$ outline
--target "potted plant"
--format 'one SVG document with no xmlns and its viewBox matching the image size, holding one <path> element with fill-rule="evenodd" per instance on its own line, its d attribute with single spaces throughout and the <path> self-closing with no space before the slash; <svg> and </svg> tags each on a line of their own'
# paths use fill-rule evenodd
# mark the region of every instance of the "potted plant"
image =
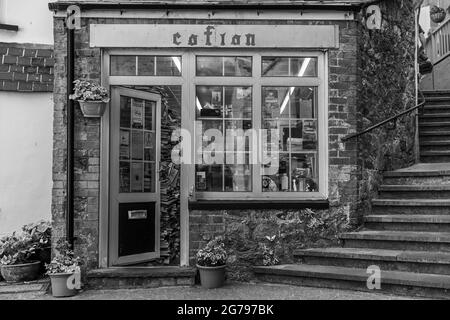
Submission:
<svg viewBox="0 0 450 320">
<path fill-rule="evenodd" d="M 57 244 L 56 249 L 58 253 L 50 263 L 46 264 L 47 274 L 50 277 L 52 290 L 52 295 L 55 297 L 68 297 L 76 295 L 79 288 L 79 284 L 74 283 L 73 279 L 77 274 L 80 275 L 81 269 L 80 271 L 81 260 L 79 257 L 75 257 L 74 253 L 71 248 L 70 244 L 64 240 L 60 240 Z"/>
<path fill-rule="evenodd" d="M 37 279 L 40 275 L 41 261 L 34 258 L 39 244 L 35 242 L 29 234 L 23 232 L 18 234 L 14 233 L 10 236 L 0 239 L 0 266 L 1 264 L 0 272 L 5 281 L 10 282 L 32 281 Z"/>
<path fill-rule="evenodd" d="M 26 225 L 22 227 L 22 232 L 29 234 L 32 240 L 35 245 L 35 251 L 31 258 L 33 260 L 37 260 L 41 262 L 41 273 L 45 273 L 45 264 L 50 263 L 51 259 L 51 223 L 48 221 L 42 220 L 35 223 L 31 223 Z"/>
<path fill-rule="evenodd" d="M 197 256 L 197 267 L 199 270 L 201 283 L 202 287 L 209 289 L 213 288 L 217 288 L 222 286 L 225 280 L 225 272 L 227 257 L 228 257 L 222 237 L 217 237 L 212 240 L 202 249 L 198 251 Z"/>
<path fill-rule="evenodd" d="M 70 95 L 70 99 L 78 101 L 82 112 L 85 117 L 93 117 L 97 118 L 102 116 L 105 110 L 106 106 L 109 101 L 108 90 L 94 82 L 85 80 L 78 80 L 74 81 L 75 86 L 74 90 L 74 94 Z"/>
<path fill-rule="evenodd" d="M 446 15 L 446 13 L 444 9 L 439 7 L 435 5 L 432 5 L 430 9 L 430 17 L 433 22 L 437 23 L 441 23 L 445 19 Z"/>
</svg>

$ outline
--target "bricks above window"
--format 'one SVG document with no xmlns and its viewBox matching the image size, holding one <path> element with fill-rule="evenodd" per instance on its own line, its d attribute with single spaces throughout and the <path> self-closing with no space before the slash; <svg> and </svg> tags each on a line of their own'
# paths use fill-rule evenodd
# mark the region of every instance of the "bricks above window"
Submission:
<svg viewBox="0 0 450 320">
<path fill-rule="evenodd" d="M 53 91 L 54 75 L 53 69 L 55 62 L 53 50 L 51 47 L 43 45 L 25 45 L 6 43 L 0 43 L 0 91 L 40 92 L 49 92 Z"/>
</svg>

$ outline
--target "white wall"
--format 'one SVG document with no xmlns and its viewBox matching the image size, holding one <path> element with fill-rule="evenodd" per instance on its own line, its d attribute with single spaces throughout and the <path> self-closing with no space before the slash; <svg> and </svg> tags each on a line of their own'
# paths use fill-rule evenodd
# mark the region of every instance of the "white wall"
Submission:
<svg viewBox="0 0 450 320">
<path fill-rule="evenodd" d="M 53 121 L 52 93 L 27 93 L 24 100 L 24 93 L 0 92 L 0 235 L 6 234 L 19 229 L 22 225 L 44 219 L 50 220 L 51 216 L 52 163 L 53 135 L 52 131 Z"/>
<path fill-rule="evenodd" d="M 49 0 L 0 0 L 0 21 L 5 24 L 18 25 L 19 31 L 15 32 L 0 30 L 0 42 L 30 43 L 49 44 L 53 44 L 53 14 L 48 8 Z"/>
</svg>

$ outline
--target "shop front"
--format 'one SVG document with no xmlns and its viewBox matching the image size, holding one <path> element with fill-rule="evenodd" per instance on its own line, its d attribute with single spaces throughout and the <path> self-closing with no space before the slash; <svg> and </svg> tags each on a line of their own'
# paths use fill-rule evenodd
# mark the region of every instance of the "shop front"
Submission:
<svg viewBox="0 0 450 320">
<path fill-rule="evenodd" d="M 195 252 L 212 237 L 223 234 L 234 251 L 236 266 L 245 266 L 249 260 L 242 262 L 242 251 L 257 256 L 257 242 L 274 235 L 274 219 L 287 221 L 287 232 L 297 240 L 292 242 L 286 237 L 286 253 L 300 241 L 312 241 L 308 237 L 296 238 L 296 233 L 305 233 L 302 217 L 326 220 L 335 227 L 335 234 L 356 215 L 357 161 L 355 146 L 341 144 L 339 138 L 356 130 L 357 24 L 353 12 L 359 8 L 353 3 L 340 6 L 327 5 L 303 8 L 301 13 L 292 9 L 244 9 L 237 11 L 225 7 L 215 12 L 210 8 L 181 9 L 141 8 L 81 4 L 81 28 L 75 31 L 75 78 L 93 79 L 109 89 L 111 101 L 101 120 L 85 118 L 75 109 L 75 215 L 75 247 L 85 257 L 89 269 L 129 266 L 193 266 Z M 56 228 L 64 237 L 65 211 L 63 153 L 65 122 L 65 93 L 62 88 L 55 93 L 55 140 L 53 217 Z M 66 3 L 61 2 L 50 6 L 55 10 L 55 51 L 58 67 L 54 76 L 63 84 L 68 30 L 64 26 Z"/>
</svg>

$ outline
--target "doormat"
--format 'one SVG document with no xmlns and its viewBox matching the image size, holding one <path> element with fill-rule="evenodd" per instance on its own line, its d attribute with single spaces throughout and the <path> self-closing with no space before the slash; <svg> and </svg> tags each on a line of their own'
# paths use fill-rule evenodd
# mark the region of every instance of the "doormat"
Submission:
<svg viewBox="0 0 450 320">
<path fill-rule="evenodd" d="M 48 279 L 42 279 L 42 280 L 20 283 L 9 283 L 2 281 L 0 281 L 0 294 L 22 293 L 31 292 L 41 292 L 43 293 L 47 292 L 50 283 Z"/>
</svg>

